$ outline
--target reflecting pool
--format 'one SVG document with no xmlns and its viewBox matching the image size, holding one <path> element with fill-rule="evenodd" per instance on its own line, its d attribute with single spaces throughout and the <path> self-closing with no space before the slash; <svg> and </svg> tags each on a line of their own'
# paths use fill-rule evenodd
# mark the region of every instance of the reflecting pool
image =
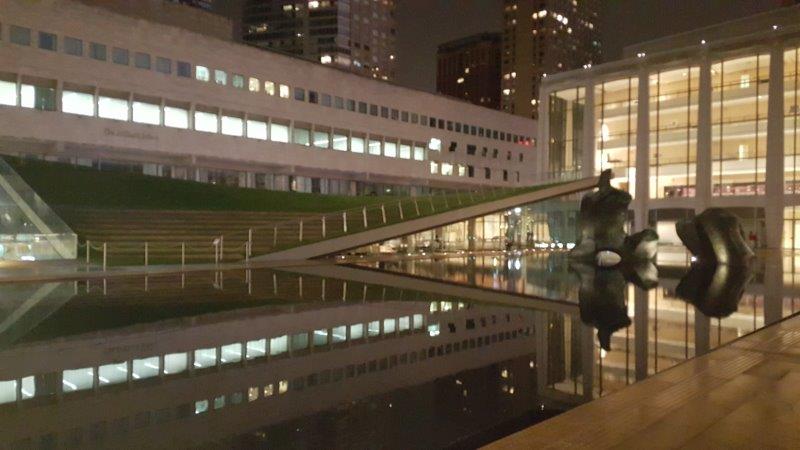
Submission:
<svg viewBox="0 0 800 450">
<path fill-rule="evenodd" d="M 357 266 L 327 265 L 295 271 L 247 270 L 36 284 L 0 284 L 0 448 L 106 447 L 305 448 L 436 448 L 477 446 L 619 389 L 794 313 L 800 306 L 792 273 L 781 271 L 788 265 L 760 263 L 750 274 L 694 271 L 688 266 L 658 267 L 655 286 L 650 272 L 601 272 L 569 266 L 562 251 L 454 255 L 447 258 L 412 258 L 365 262 Z"/>
</svg>

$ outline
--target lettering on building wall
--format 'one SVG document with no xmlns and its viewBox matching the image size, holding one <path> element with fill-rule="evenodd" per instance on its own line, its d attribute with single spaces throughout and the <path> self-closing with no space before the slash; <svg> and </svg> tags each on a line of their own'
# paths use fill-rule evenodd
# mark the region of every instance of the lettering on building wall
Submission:
<svg viewBox="0 0 800 450">
<path fill-rule="evenodd" d="M 111 136 L 142 140 L 150 140 L 157 141 L 158 137 L 154 135 L 146 133 L 140 132 L 133 132 L 122 130 L 114 130 L 109 128 L 105 128 L 103 133 L 107 136 Z"/>
</svg>

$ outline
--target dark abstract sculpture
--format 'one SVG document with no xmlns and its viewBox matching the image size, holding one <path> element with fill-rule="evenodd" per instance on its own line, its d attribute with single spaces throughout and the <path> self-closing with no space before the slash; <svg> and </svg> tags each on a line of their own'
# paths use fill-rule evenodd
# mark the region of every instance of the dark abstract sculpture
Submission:
<svg viewBox="0 0 800 450">
<path fill-rule="evenodd" d="M 676 289 L 676 295 L 693 305 L 706 316 L 720 318 L 728 317 L 737 310 L 738 304 L 742 297 L 745 289 L 752 277 L 752 269 L 746 265 L 706 264 L 694 264 L 689 271 L 681 280 Z"/>
<path fill-rule="evenodd" d="M 623 262 L 644 261 L 652 260 L 655 256 L 658 238 L 656 232 L 648 229 L 631 236 L 626 235 L 625 228 L 628 206 L 633 198 L 626 192 L 612 187 L 610 182 L 613 175 L 609 169 L 601 173 L 598 185 L 598 190 L 583 197 L 580 207 L 579 220 L 580 235 L 579 240 L 569 254 L 572 259 L 585 263 L 593 263 L 607 268 Z"/>
<path fill-rule="evenodd" d="M 688 249 L 702 264 L 750 265 L 749 264 L 754 254 L 745 241 L 744 234 L 736 216 L 722 208 L 709 208 L 692 219 L 680 221 L 676 225 L 677 234 Z"/>
</svg>

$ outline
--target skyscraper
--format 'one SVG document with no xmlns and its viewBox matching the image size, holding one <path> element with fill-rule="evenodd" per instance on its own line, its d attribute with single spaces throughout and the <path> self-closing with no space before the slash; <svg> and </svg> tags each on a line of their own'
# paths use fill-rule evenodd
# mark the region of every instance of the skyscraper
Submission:
<svg viewBox="0 0 800 450">
<path fill-rule="evenodd" d="M 243 41 L 256 46 L 302 56 L 307 59 L 340 67 L 378 79 L 388 80 L 392 78 L 395 58 L 396 26 L 394 14 L 395 0 L 358 1 L 342 0 L 246 0 L 243 18 Z"/>
<path fill-rule="evenodd" d="M 537 119 L 537 109 L 540 80 L 548 74 L 575 69 L 597 63 L 601 57 L 598 23 L 599 0 L 505 0 L 502 62 L 501 101 L 503 111 Z"/>
<path fill-rule="evenodd" d="M 500 109 L 500 71 L 501 33 L 481 33 L 445 43 L 438 46 L 437 61 L 437 91 L 443 94 L 463 99 L 475 104 L 495 109 Z"/>
</svg>

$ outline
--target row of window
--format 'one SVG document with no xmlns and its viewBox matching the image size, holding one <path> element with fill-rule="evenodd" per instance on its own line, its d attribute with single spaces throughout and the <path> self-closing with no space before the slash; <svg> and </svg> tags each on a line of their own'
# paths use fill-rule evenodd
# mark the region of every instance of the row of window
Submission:
<svg viewBox="0 0 800 450">
<path fill-rule="evenodd" d="M 345 98 L 298 87 L 291 93 L 288 85 L 260 79 L 205 66 L 194 65 L 194 78 L 200 81 L 213 83 L 257 93 L 262 90 L 269 95 L 287 99 L 291 97 L 297 100 L 348 111 L 424 126 L 528 146 L 533 145 L 533 138 L 429 116 Z M 108 61 L 109 55 L 112 63 L 127 66 L 132 65 L 138 69 L 153 70 L 168 75 L 175 73 L 180 77 L 191 78 L 193 65 L 189 62 L 177 61 L 163 57 L 152 57 L 149 53 L 139 52 L 132 52 L 125 48 L 113 47 L 109 48 L 104 44 L 89 42 L 87 55 L 91 58 L 100 61 Z M 8 38 L 12 43 L 24 46 L 31 46 L 33 31 L 29 28 L 11 25 Z M 75 56 L 84 56 L 85 45 L 82 39 L 64 36 L 63 53 Z M 38 48 L 58 52 L 58 36 L 44 31 L 38 31 Z"/>
<path fill-rule="evenodd" d="M 426 160 L 425 144 L 310 124 L 292 123 L 288 120 L 267 118 L 255 118 L 243 113 L 223 112 L 219 109 L 196 105 L 193 109 L 185 103 L 132 96 L 133 101 L 126 95 L 106 93 L 95 94 L 95 87 L 73 85 L 65 83 L 61 96 L 61 110 L 65 113 L 152 125 L 214 133 L 230 136 L 293 144 L 316 148 L 420 161 Z M 19 106 L 44 110 L 56 110 L 56 89 L 38 79 L 35 85 L 24 81 L 19 84 L 2 79 L 13 79 L 14 75 L 0 73 L 0 105 Z M 431 161 L 429 173 L 446 176 L 475 177 L 474 166 Z M 427 144 L 428 150 L 441 151 L 441 141 L 434 139 Z M 492 168 L 484 167 L 484 178 L 492 180 Z M 509 170 L 502 170 L 502 181 L 509 181 Z M 519 182 L 520 176 L 516 170 L 514 181 Z M 508 151 L 507 160 L 512 156 Z"/>
</svg>

